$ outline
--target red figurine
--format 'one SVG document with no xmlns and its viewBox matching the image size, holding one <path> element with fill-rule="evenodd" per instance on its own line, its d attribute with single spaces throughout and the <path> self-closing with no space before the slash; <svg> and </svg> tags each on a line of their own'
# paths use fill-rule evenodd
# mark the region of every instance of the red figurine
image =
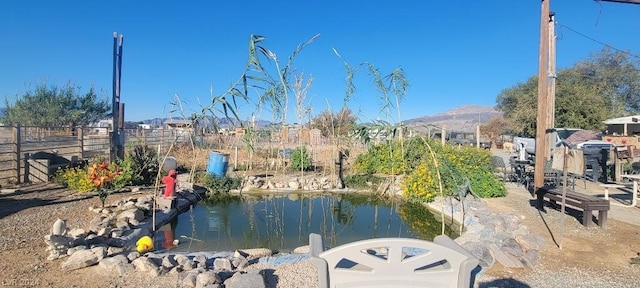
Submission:
<svg viewBox="0 0 640 288">
<path fill-rule="evenodd" d="M 169 198 L 174 196 L 174 193 L 176 188 L 177 178 L 176 171 L 172 169 L 173 170 L 170 170 L 167 176 L 163 177 L 162 181 L 166 186 L 164 190 L 164 198 Z"/>
</svg>

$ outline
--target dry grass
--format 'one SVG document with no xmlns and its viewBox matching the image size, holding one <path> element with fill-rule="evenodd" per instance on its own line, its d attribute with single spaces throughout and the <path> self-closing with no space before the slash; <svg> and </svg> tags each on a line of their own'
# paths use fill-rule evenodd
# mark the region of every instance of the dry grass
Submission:
<svg viewBox="0 0 640 288">
<path fill-rule="evenodd" d="M 229 165 L 230 169 L 246 170 L 249 167 L 253 167 L 252 172 L 266 172 L 283 171 L 283 167 L 289 167 L 288 159 L 282 159 L 278 154 L 279 147 L 256 147 L 250 160 L 250 150 L 241 146 L 237 148 L 226 146 L 225 149 L 212 149 L 193 147 L 189 144 L 184 143 L 176 146 L 169 155 L 175 157 L 179 166 L 189 170 L 193 169 L 196 171 L 206 171 L 209 160 L 209 154 L 213 151 L 229 155 Z M 349 158 L 345 159 L 343 168 L 348 169 L 357 156 L 364 152 L 364 148 L 355 145 L 343 146 L 339 148 L 334 145 L 306 145 L 308 150 L 313 158 L 313 162 L 317 169 L 325 174 L 331 174 L 336 173 L 336 163 L 339 150 L 349 150 Z M 294 145 L 285 149 L 295 149 Z"/>
</svg>

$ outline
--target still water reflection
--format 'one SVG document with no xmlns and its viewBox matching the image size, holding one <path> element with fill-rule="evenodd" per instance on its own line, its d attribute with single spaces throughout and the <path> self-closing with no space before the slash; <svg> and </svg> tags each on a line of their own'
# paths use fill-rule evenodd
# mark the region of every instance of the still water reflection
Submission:
<svg viewBox="0 0 640 288">
<path fill-rule="evenodd" d="M 269 248 L 273 250 L 285 252 L 308 244 L 308 234 L 318 233 L 324 236 L 326 246 L 334 247 L 346 243 L 369 238 L 394 237 L 404 237 L 431 240 L 441 232 L 441 223 L 435 220 L 433 214 L 419 204 L 405 203 L 383 199 L 373 195 L 351 194 L 308 194 L 288 193 L 290 194 L 251 195 L 240 197 L 231 197 L 200 203 L 190 210 L 178 216 L 174 222 L 167 225 L 158 232 L 156 239 L 157 248 L 170 247 L 172 237 L 180 240 L 180 246 L 172 248 L 181 251 L 229 251 L 246 248 Z M 454 238 L 453 232 L 447 226 L 446 233 Z"/>
</svg>

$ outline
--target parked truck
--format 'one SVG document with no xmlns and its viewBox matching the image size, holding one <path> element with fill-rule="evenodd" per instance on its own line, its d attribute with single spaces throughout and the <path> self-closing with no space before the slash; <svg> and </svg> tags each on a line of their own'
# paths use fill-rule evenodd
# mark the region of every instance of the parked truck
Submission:
<svg viewBox="0 0 640 288">
<path fill-rule="evenodd" d="M 535 138 L 521 137 L 513 137 L 514 148 L 519 154 L 521 149 L 524 149 L 527 157 L 530 155 L 535 155 L 536 151 L 536 142 Z M 583 129 L 573 128 L 555 128 L 552 134 L 553 144 L 552 149 L 559 146 L 561 142 L 565 141 L 570 136 L 576 132 L 584 130 Z"/>
</svg>

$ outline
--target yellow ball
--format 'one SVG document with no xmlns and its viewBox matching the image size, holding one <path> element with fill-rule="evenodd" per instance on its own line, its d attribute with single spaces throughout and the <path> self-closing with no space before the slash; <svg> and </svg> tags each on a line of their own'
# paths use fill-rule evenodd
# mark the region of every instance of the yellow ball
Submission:
<svg viewBox="0 0 640 288">
<path fill-rule="evenodd" d="M 142 236 L 136 243 L 136 247 L 138 252 L 140 253 L 144 253 L 152 250 L 153 248 L 153 241 L 151 237 L 147 236 Z"/>
</svg>

